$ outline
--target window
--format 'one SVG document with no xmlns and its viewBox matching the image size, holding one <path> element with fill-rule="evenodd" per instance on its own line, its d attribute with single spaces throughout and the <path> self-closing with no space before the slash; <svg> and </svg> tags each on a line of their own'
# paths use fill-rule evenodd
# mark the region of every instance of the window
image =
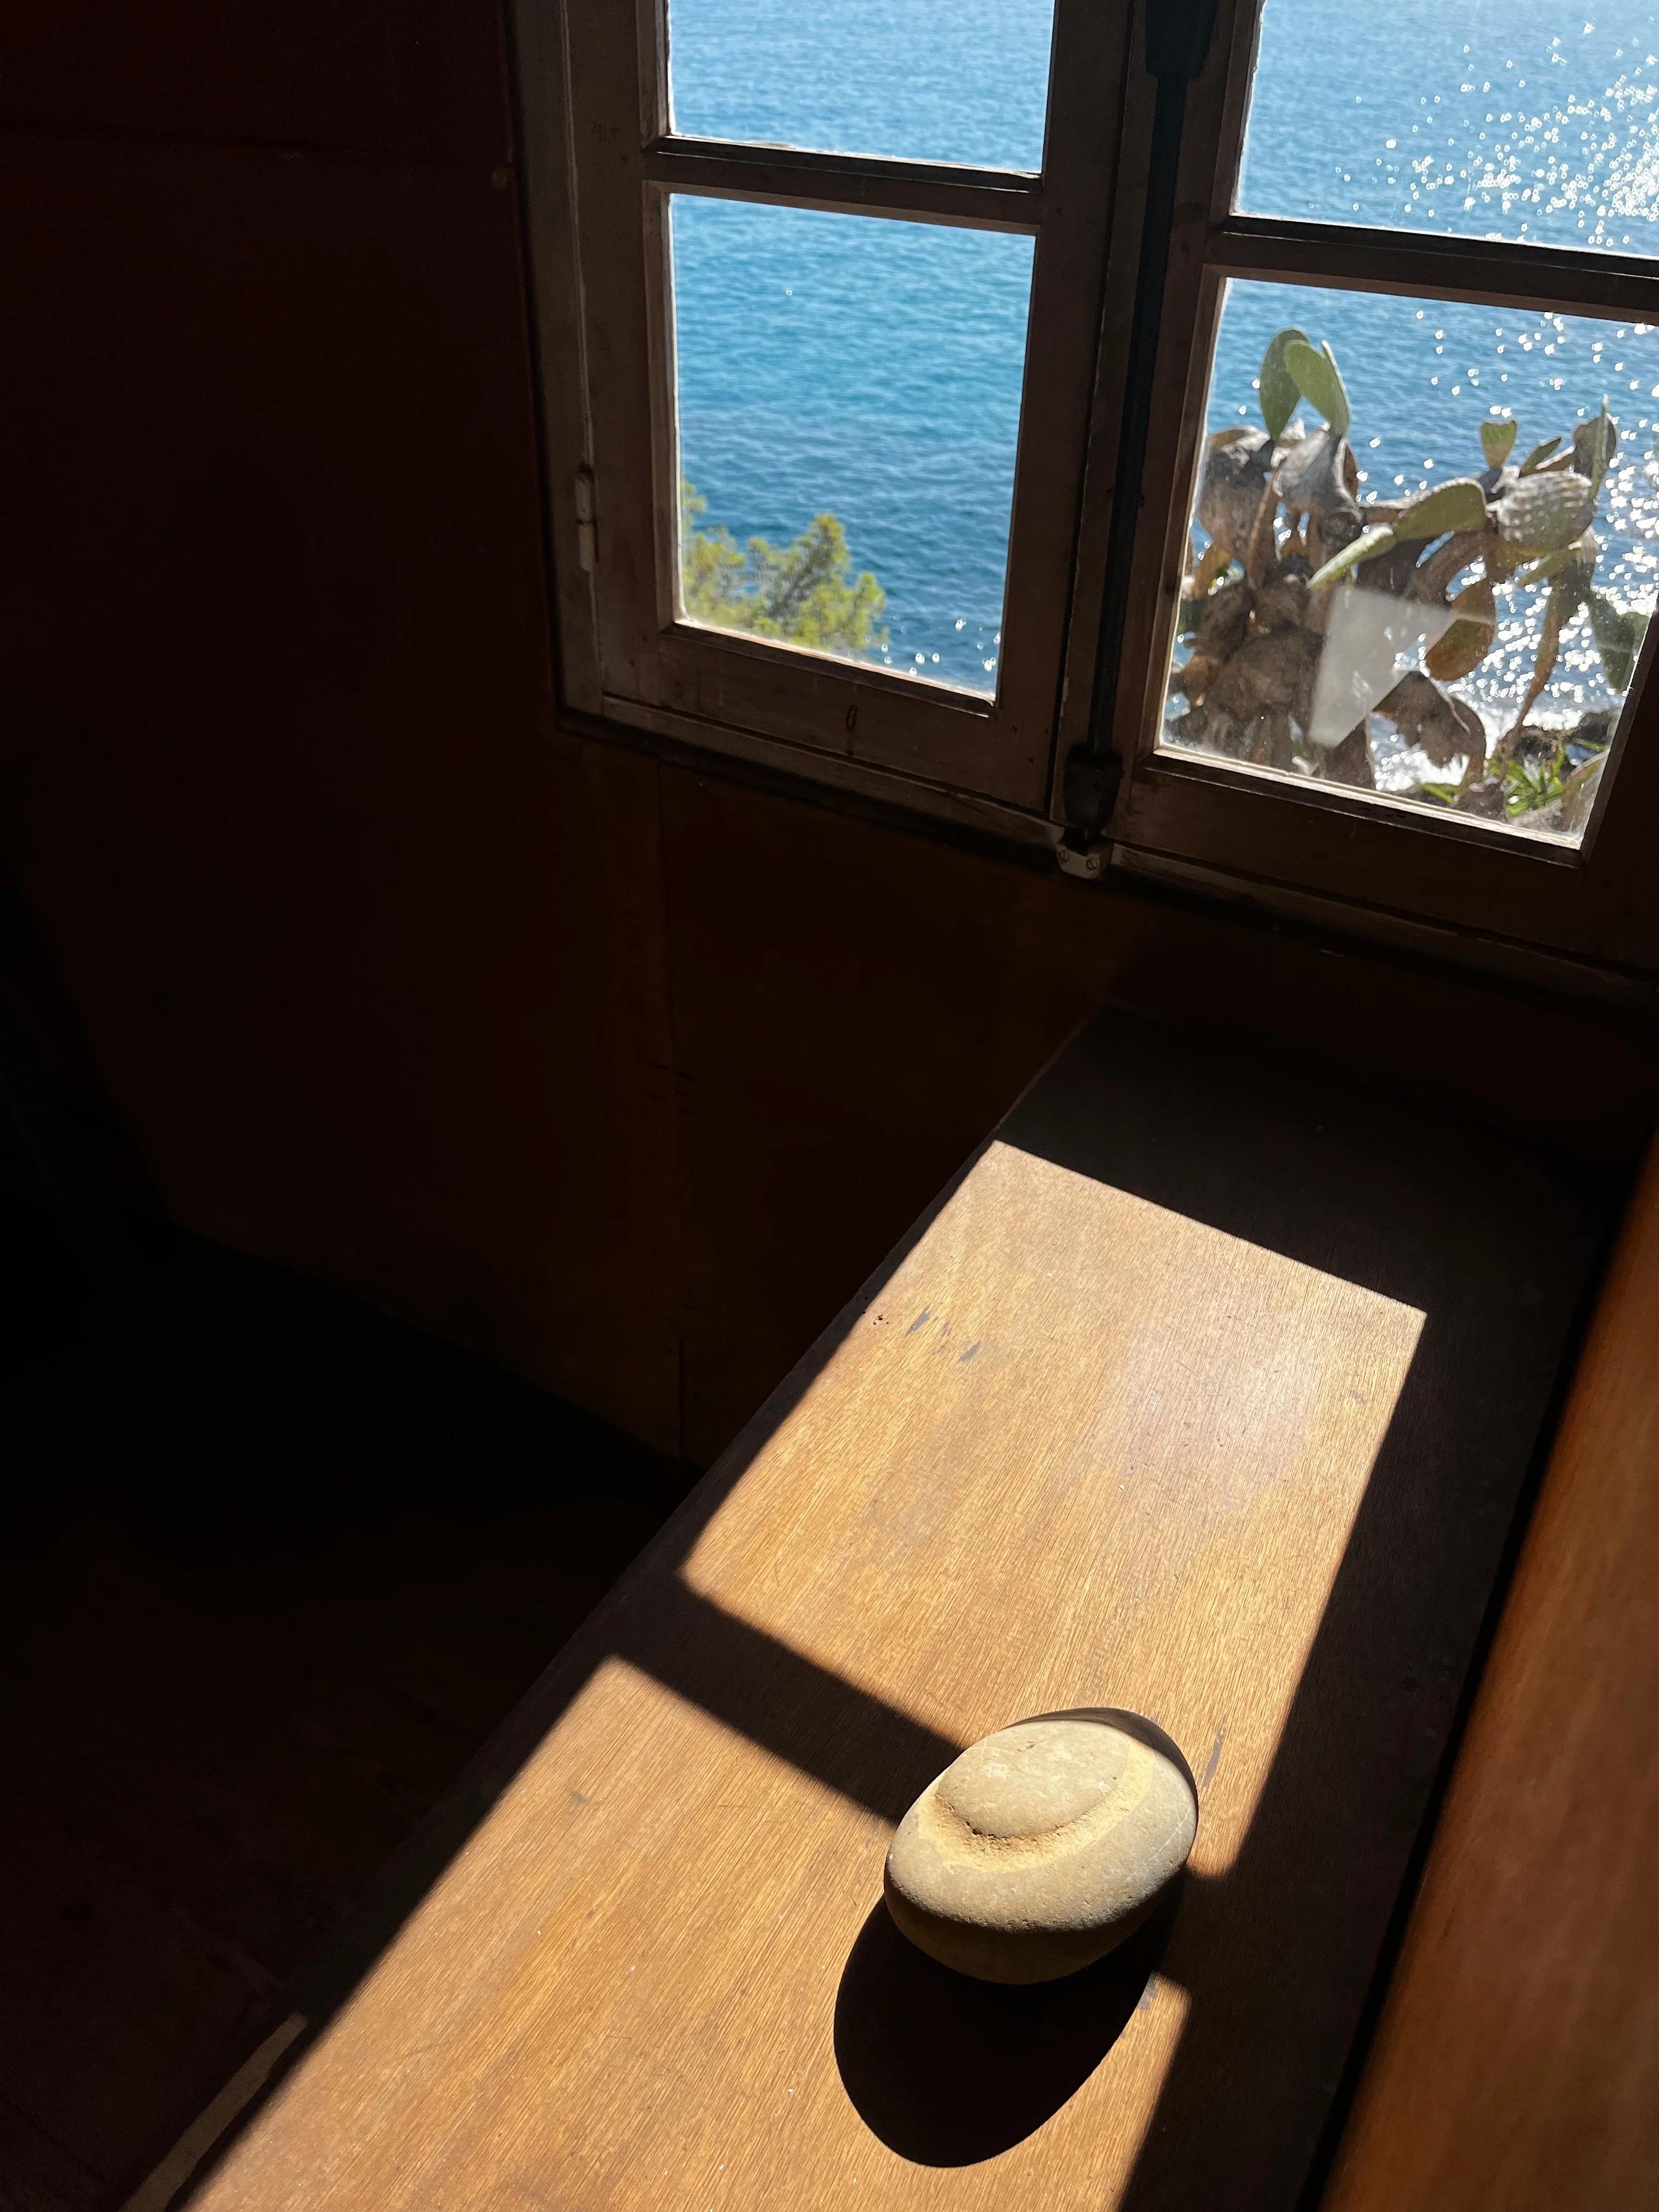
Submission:
<svg viewBox="0 0 1659 2212">
<path fill-rule="evenodd" d="M 1659 42 L 1637 0 L 1584 12 L 1411 1 L 1372 20 L 1321 0 L 1266 0 L 1234 9 L 1188 106 L 1180 224 L 1165 309 L 1144 512 L 1164 525 L 1142 528 L 1113 734 L 1127 768 L 1113 833 L 1175 862 L 1281 883 L 1613 963 L 1652 964 L 1651 901 L 1633 897 L 1638 835 L 1658 796 L 1641 694 L 1659 551 Z"/>
<path fill-rule="evenodd" d="M 1655 490 L 1642 450 L 1613 414 L 1606 386 L 1659 395 L 1659 333 L 1557 313 L 1243 280 L 1223 291 L 1162 747 L 1345 784 L 1417 807 L 1577 847 L 1593 814 L 1653 602 Z"/>
<path fill-rule="evenodd" d="M 679 618 L 856 662 L 995 701 L 1033 257 L 1030 236 L 679 195 L 670 202 L 679 514 Z"/>
<path fill-rule="evenodd" d="M 1221 0 L 1204 76 L 1187 90 L 1175 220 L 1132 557 L 1112 570 L 1125 635 L 1113 668 L 1095 666 L 1156 97 L 1128 0 L 519 0 L 517 33 L 564 704 L 589 716 L 1056 842 L 1064 819 L 1060 763 L 1092 727 L 1124 768 L 1106 832 L 1118 863 L 1560 953 L 1601 971 L 1659 966 L 1640 831 L 1659 806 L 1659 757 L 1642 702 L 1659 553 L 1659 51 L 1638 0 L 1578 18 L 1479 0 L 1452 12 L 1415 0 L 1373 20 L 1325 0 Z"/>
<path fill-rule="evenodd" d="M 757 750 L 815 774 L 838 763 L 898 772 L 1045 817 L 1081 496 L 1128 10 L 1082 1 L 922 0 L 645 0 L 641 9 L 567 0 L 557 25 L 534 8 L 520 20 L 520 74 L 533 158 L 532 212 L 551 211 L 538 242 L 552 497 L 567 698 L 611 720 L 706 744 Z"/>
</svg>

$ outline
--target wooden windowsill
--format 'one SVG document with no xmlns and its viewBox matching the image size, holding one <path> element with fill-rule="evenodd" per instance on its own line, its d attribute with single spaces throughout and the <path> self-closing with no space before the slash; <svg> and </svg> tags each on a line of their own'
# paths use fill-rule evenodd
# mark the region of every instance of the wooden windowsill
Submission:
<svg viewBox="0 0 1659 2212">
<path fill-rule="evenodd" d="M 1291 2212 L 1315 2162 L 1409 1870 L 1570 1333 L 1616 1194 L 1481 1132 L 1214 1043 L 1115 1018 L 1098 1021 L 1047 1073 L 773 1398 L 534 1691 L 294 2009 L 317 2029 L 187 2199 L 196 2212 L 465 2212 L 520 2203 L 649 2212 L 672 2208 L 1136 2208 L 1226 2203 L 1238 2212 Z M 1176 1735 L 1202 1783 L 1200 1835 L 1178 1910 L 1100 1970 L 1035 1995 L 945 1982 L 890 1930 L 878 1904 L 885 1841 L 912 1796 L 963 1743 L 1024 1713 L 1085 1701 L 1139 1707 Z"/>
</svg>

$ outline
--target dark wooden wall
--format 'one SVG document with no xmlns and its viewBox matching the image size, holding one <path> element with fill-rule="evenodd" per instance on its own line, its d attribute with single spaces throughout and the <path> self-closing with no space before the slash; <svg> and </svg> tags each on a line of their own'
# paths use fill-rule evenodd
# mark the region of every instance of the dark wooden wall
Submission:
<svg viewBox="0 0 1659 2212">
<path fill-rule="evenodd" d="M 1460 1094 L 1566 1142 L 1632 1152 L 1656 1094 L 1644 1041 L 1477 988 L 1115 891 L 1095 891 L 560 731 L 555 711 L 503 31 L 494 0 L 163 0 L 137 12 L 103 0 L 15 0 L 0 94 L 6 340 L 0 350 L 0 611 L 6 854 L 107 1084 L 167 1205 L 191 1226 L 327 1277 L 495 1355 L 659 1445 L 709 1458 L 1073 1024 L 1099 997 L 1260 1030 L 1416 1093 L 1433 1159 L 1438 1101 Z"/>
</svg>

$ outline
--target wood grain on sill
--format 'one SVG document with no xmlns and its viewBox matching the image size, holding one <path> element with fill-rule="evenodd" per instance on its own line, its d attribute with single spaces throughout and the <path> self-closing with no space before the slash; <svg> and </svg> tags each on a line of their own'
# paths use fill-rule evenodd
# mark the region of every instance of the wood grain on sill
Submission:
<svg viewBox="0 0 1659 2212">
<path fill-rule="evenodd" d="M 1414 1839 L 1601 1214 L 1601 1197 L 1481 1134 L 1479 1176 L 1425 1176 L 1422 1128 L 1363 1091 L 1116 1019 L 1101 1023 L 1057 1064 L 768 1406 L 522 1707 L 452 1814 L 437 1864 L 381 1914 L 396 1932 L 377 1959 L 366 1945 L 336 2017 L 191 2201 L 198 2212 L 448 2211 L 522 2202 L 613 2208 L 933 2207 L 1291 2207 L 1304 2179 Z M 955 1747 L 1021 1713 L 1083 1699 L 1138 1706 L 1177 1736 L 1203 1780 L 1203 1827 L 1174 1931 L 1027 2010 L 929 1984 L 875 1910 L 890 1827 Z"/>
</svg>

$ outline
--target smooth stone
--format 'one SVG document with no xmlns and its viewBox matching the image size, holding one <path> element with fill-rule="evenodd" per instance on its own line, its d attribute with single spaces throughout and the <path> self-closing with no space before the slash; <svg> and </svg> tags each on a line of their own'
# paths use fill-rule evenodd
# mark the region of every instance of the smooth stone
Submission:
<svg viewBox="0 0 1659 2212">
<path fill-rule="evenodd" d="M 1038 1716 L 992 1734 L 969 1748 L 921 1794 L 901 1822 L 887 1856 L 884 1885 L 888 1911 L 902 1934 L 944 1966 L 982 1980 L 1016 1984 L 1041 1982 L 1078 1972 L 1125 1941 L 1150 1916 L 1186 1863 L 1197 1832 L 1197 1794 L 1189 1769 L 1172 1740 L 1141 1717 L 1113 1708 L 1091 1708 Z"/>
</svg>

